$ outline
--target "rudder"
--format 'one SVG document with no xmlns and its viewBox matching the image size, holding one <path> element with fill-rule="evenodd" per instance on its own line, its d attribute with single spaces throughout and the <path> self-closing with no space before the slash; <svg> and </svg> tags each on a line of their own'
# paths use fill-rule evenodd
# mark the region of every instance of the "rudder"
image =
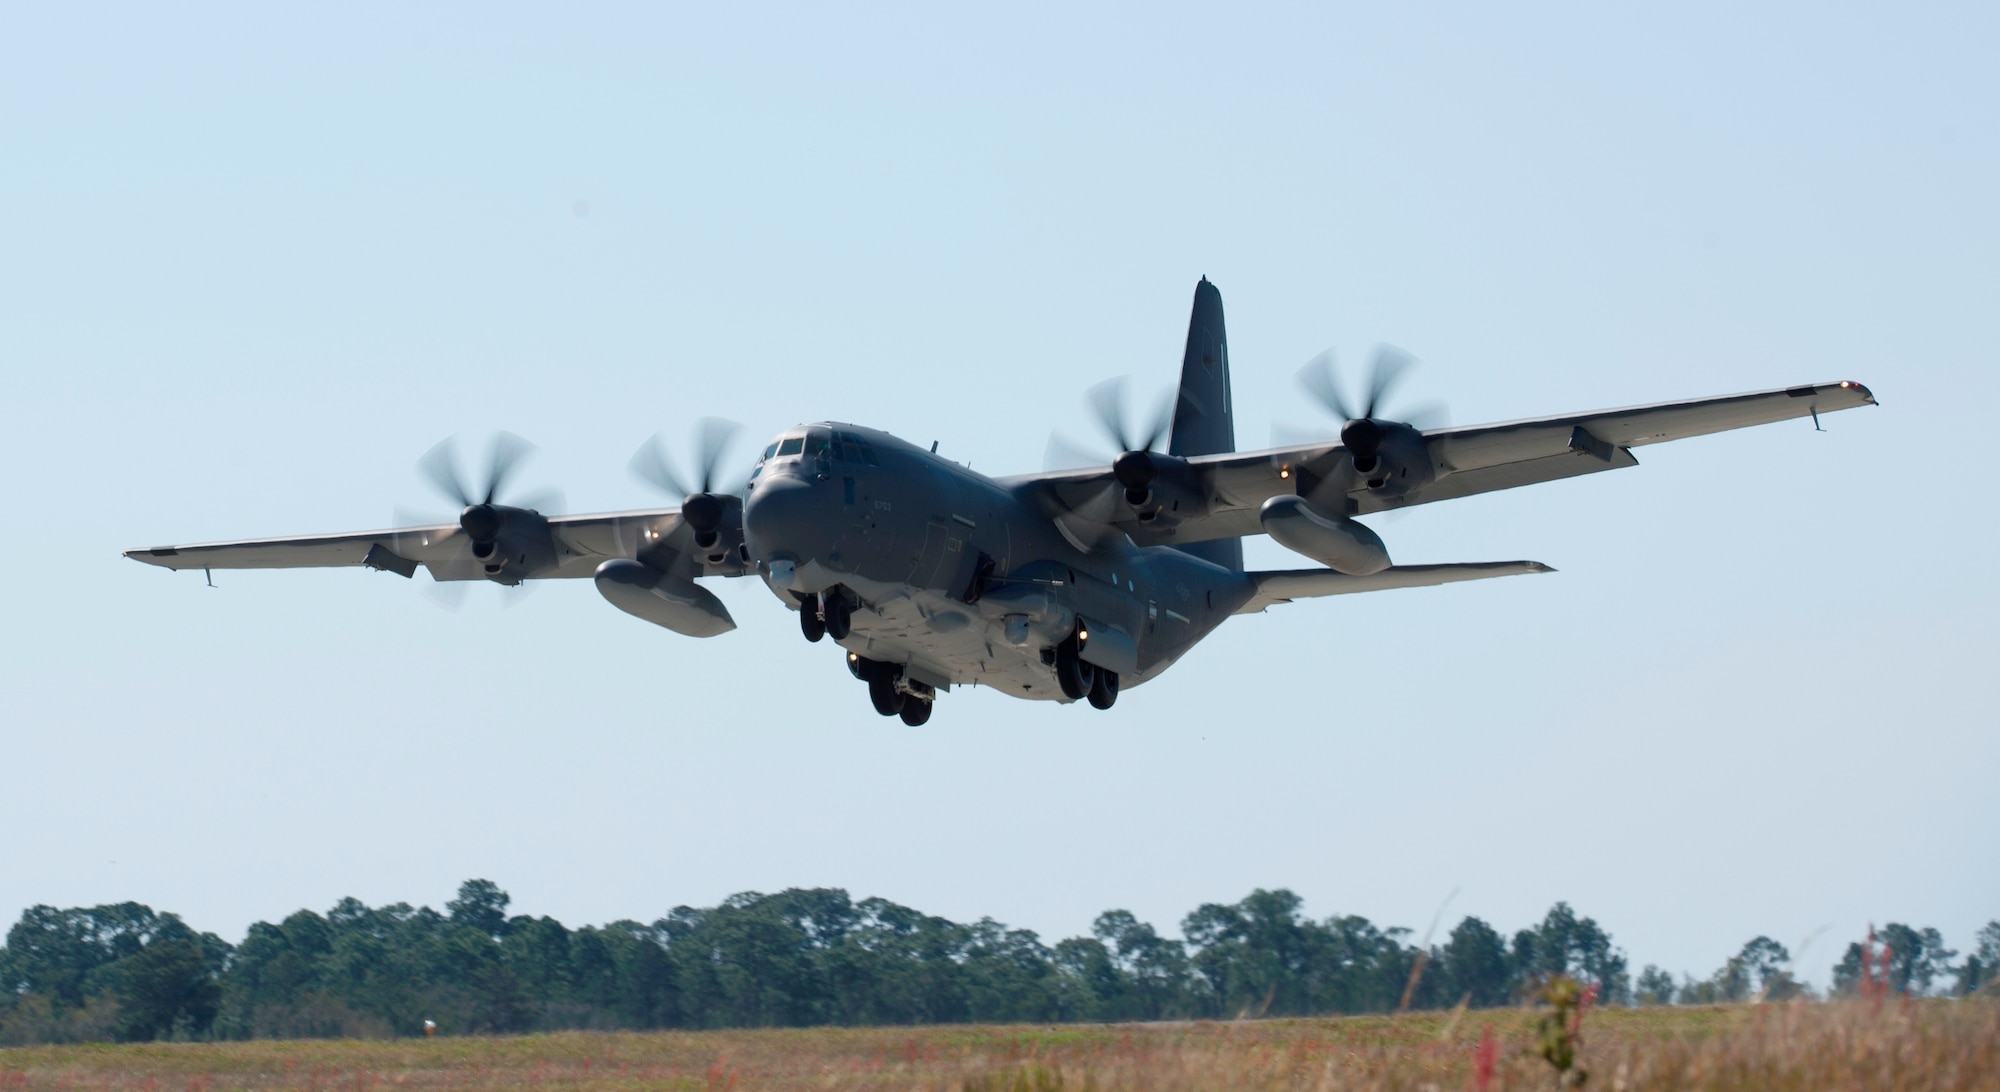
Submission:
<svg viewBox="0 0 2000 1092">
<path fill-rule="evenodd" d="M 1169 455 L 1185 456 L 1234 452 L 1232 402 L 1223 308 L 1219 290 L 1204 276 L 1196 287 L 1168 450 Z M 1222 539 L 1179 546 L 1180 550 L 1234 571 L 1243 571 L 1242 547 L 1239 539 Z"/>
</svg>

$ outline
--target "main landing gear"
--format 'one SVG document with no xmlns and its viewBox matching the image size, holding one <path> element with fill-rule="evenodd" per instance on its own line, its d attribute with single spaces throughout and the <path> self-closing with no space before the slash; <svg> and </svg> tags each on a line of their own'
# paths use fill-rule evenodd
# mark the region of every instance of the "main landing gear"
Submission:
<svg viewBox="0 0 2000 1092">
<path fill-rule="evenodd" d="M 1093 707 L 1101 710 L 1110 709 L 1118 697 L 1120 676 L 1116 673 L 1089 663 L 1080 658 L 1084 636 L 1080 632 L 1072 635 L 1054 649 L 1054 667 L 1059 687 L 1064 695 L 1073 700 L 1088 700 Z"/>
<path fill-rule="evenodd" d="M 885 716 L 900 716 L 906 725 L 919 726 L 927 722 L 931 714 L 935 698 L 935 689 L 909 678 L 901 665 L 871 660 L 850 652 L 848 662 L 851 673 L 868 684 L 870 700 L 878 714 Z"/>
<path fill-rule="evenodd" d="M 809 594 L 802 598 L 799 613 L 802 633 L 809 642 L 817 642 L 828 635 L 837 641 L 845 640 L 851 632 L 854 604 L 837 589 L 830 589 L 825 595 Z"/>
</svg>

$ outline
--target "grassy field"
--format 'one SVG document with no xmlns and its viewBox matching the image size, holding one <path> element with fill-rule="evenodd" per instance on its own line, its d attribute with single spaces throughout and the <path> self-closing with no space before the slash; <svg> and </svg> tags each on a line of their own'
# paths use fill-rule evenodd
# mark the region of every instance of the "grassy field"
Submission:
<svg viewBox="0 0 2000 1092">
<path fill-rule="evenodd" d="M 651 1089 L 940 1089 L 1006 1092 L 1064 1089 L 1544 1089 L 1558 1086 L 1554 1069 L 1535 1054 L 1537 1014 L 1508 1010 L 1402 1016 L 1127 1025 L 1003 1026 L 635 1033 L 567 1033 L 501 1038 L 52 1046 L 0 1050 L 0 1092 L 114 1090 L 121 1092 L 221 1092 L 232 1088 L 284 1092 L 448 1092 L 503 1087 L 575 1092 Z M 2000 1089 L 2000 1004 L 1982 1001 L 1887 1002 L 1592 1011 L 1582 1023 L 1578 1059 L 1590 1089 Z"/>
</svg>

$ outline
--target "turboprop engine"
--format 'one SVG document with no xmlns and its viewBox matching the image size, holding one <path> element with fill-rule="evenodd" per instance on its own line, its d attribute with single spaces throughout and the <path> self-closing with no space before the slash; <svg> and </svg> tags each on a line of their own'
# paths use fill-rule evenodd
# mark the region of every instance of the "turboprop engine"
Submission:
<svg viewBox="0 0 2000 1092">
<path fill-rule="evenodd" d="M 1264 531 L 1280 544 L 1344 574 L 1360 576 L 1374 574 L 1390 567 L 1391 563 L 1384 543 L 1371 529 L 1350 518 L 1324 513 L 1297 495 L 1271 497 L 1260 507 L 1259 518 Z"/>
<path fill-rule="evenodd" d="M 1302 387 L 1343 423 L 1340 433 L 1341 444 L 1348 456 L 1353 481 L 1338 485 L 1343 492 L 1361 485 L 1377 496 L 1391 503 L 1434 480 L 1437 470 L 1417 419 L 1443 417 L 1442 405 L 1433 404 L 1404 411 L 1400 420 L 1378 415 L 1391 392 L 1416 360 L 1392 346 L 1378 346 L 1370 368 L 1362 401 L 1357 405 L 1346 400 L 1336 376 L 1331 351 L 1318 355 L 1298 373 Z M 1332 498 L 1315 496 L 1323 503 Z"/>
<path fill-rule="evenodd" d="M 435 446 L 419 461 L 418 468 L 438 491 L 460 505 L 458 524 L 468 553 L 486 579 L 511 586 L 556 564 L 556 547 L 548 519 L 541 509 L 554 510 L 561 500 L 554 495 L 510 505 L 496 502 L 515 466 L 534 449 L 530 443 L 504 431 L 495 435 L 483 475 L 485 485 L 468 484 L 460 473 L 453 440 L 448 438 Z"/>
<path fill-rule="evenodd" d="M 597 589 L 613 605 L 633 616 L 692 637 L 711 637 L 736 628 L 726 608 L 713 593 L 687 579 L 673 576 L 633 559 L 611 559 L 598 566 L 594 579 Z"/>
</svg>

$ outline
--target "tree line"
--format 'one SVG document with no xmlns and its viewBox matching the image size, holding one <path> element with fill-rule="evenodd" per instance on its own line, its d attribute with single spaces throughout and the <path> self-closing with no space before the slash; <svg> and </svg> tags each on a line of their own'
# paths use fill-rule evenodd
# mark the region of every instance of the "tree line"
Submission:
<svg viewBox="0 0 2000 1092">
<path fill-rule="evenodd" d="M 1625 955 L 1594 920 L 1559 902 L 1536 924 L 1507 937 L 1477 917 L 1463 918 L 1440 943 L 1413 943 L 1409 929 L 1378 927 L 1359 915 L 1309 919 L 1292 891 L 1259 889 L 1234 904 L 1204 904 L 1184 919 L 1177 939 L 1119 909 L 1098 916 L 1089 935 L 1046 944 L 1036 934 L 986 919 L 964 925 L 877 898 L 855 901 L 838 888 L 739 894 L 711 908 L 679 907 L 650 924 L 627 920 L 572 929 L 550 917 L 508 916 L 509 896 L 490 881 L 472 879 L 441 912 L 400 903 L 374 908 L 347 898 L 323 914 L 303 909 L 276 923 L 257 922 L 236 946 L 138 903 L 25 911 L 0 948 L 0 1043 L 419 1035 L 427 1020 L 456 1035 L 554 1030 L 1143 1020 L 1355 1013 L 1515 1003 L 1535 982 L 1562 973 L 1594 987 L 1605 1004 L 1710 1003 L 1803 995 L 1784 946 L 1759 936 L 1707 980 L 1674 979 L 1651 965 L 1632 979 Z M 1881 973 L 1897 992 L 1973 991 L 1992 979 L 2000 960 L 2000 921 L 1979 933 L 1977 950 L 1960 964 L 1936 931 L 1891 924 L 1880 932 Z M 1836 993 L 1875 974 L 1875 949 L 1856 942 L 1834 971 Z"/>
</svg>

